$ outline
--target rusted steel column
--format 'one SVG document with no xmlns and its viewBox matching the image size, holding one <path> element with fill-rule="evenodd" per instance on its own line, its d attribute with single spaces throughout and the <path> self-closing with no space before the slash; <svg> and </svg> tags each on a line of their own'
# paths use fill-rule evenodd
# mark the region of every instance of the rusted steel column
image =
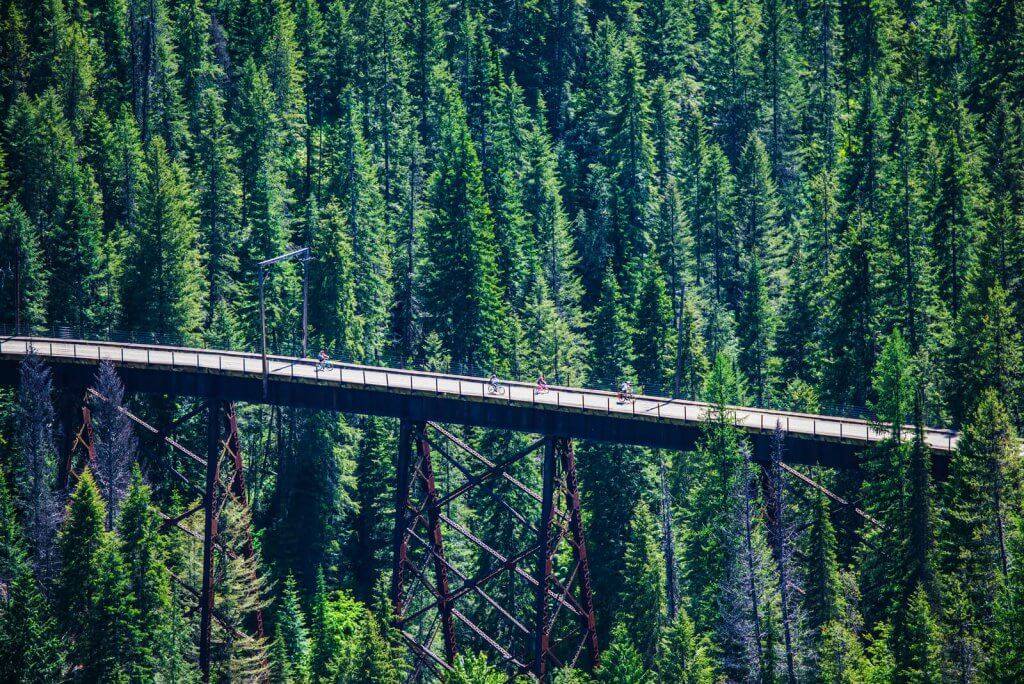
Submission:
<svg viewBox="0 0 1024 684">
<path fill-rule="evenodd" d="M 598 666 L 600 662 L 594 607 L 591 575 L 587 556 L 581 509 L 581 503 L 573 444 L 570 439 L 561 439 L 558 444 L 562 469 L 564 472 L 570 531 L 574 541 L 573 545 L 578 569 L 578 578 L 582 613 L 580 619 L 592 667 Z"/>
<path fill-rule="evenodd" d="M 415 429 L 416 447 L 426 495 L 426 504 L 428 515 L 429 537 L 434 551 L 433 562 L 446 659 L 449 664 L 454 664 L 456 649 L 453 614 L 453 608 L 446 561 L 444 554 L 442 533 L 440 523 L 440 512 L 429 444 L 423 432 L 426 426 L 418 424 Z"/>
<path fill-rule="evenodd" d="M 206 477 L 203 502 L 205 513 L 203 548 L 202 584 L 200 595 L 200 622 L 199 659 L 202 681 L 210 682 L 212 618 L 214 609 L 214 590 L 213 585 L 214 555 L 217 533 L 219 504 L 218 499 L 221 424 L 219 402 L 211 401 L 208 406 L 207 435 L 207 457 Z"/>
<path fill-rule="evenodd" d="M 410 461 L 412 425 L 406 419 L 400 422 L 400 431 L 397 460 L 395 507 L 395 517 L 392 543 L 393 547 L 393 561 L 391 595 L 394 618 L 400 618 L 404 613 L 405 572 L 408 559 L 409 534 L 408 530 L 410 490 Z"/>
<path fill-rule="evenodd" d="M 553 515 L 556 458 L 556 438 L 549 437 L 545 445 L 542 482 L 541 522 L 538 531 L 538 552 L 536 577 L 537 581 L 535 599 L 534 652 L 533 672 L 539 679 L 544 677 L 546 670 L 551 626 L 549 622 L 547 607 L 547 593 L 551 578 L 553 549 L 550 531 Z"/>
</svg>

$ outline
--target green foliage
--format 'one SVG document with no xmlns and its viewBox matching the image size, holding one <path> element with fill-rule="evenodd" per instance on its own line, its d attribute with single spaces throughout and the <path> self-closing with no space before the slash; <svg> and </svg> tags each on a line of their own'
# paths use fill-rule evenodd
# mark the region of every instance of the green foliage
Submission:
<svg viewBox="0 0 1024 684">
<path fill-rule="evenodd" d="M 614 628 L 609 649 L 603 654 L 601 667 L 597 672 L 597 681 L 612 684 L 648 684 L 656 681 L 655 676 L 650 670 L 646 668 L 640 655 L 637 651 L 624 625 L 620 624 Z"/>
<path fill-rule="evenodd" d="M 681 684 L 710 684 L 716 680 L 716 670 L 712 654 L 712 647 L 707 637 L 698 633 L 693 622 L 684 610 L 664 630 L 657 666 L 658 680 L 662 682 L 673 682 Z"/>
</svg>

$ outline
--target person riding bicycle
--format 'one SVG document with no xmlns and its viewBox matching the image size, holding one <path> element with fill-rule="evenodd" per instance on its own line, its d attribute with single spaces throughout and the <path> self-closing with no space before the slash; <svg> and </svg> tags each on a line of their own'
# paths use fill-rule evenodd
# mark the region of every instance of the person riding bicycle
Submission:
<svg viewBox="0 0 1024 684">
<path fill-rule="evenodd" d="M 326 349 L 322 348 L 318 355 L 318 368 L 322 369 L 327 367 L 329 358 Z"/>
<path fill-rule="evenodd" d="M 548 385 L 542 373 L 541 373 L 538 378 L 535 393 L 546 393 L 548 390 Z"/>
<path fill-rule="evenodd" d="M 631 384 L 628 380 L 624 380 L 620 386 L 619 395 L 619 402 L 625 402 L 631 400 L 633 396 Z"/>
<path fill-rule="evenodd" d="M 498 378 L 496 374 L 492 373 L 488 381 L 489 389 L 490 393 L 495 394 L 500 393 L 501 389 Z"/>
</svg>

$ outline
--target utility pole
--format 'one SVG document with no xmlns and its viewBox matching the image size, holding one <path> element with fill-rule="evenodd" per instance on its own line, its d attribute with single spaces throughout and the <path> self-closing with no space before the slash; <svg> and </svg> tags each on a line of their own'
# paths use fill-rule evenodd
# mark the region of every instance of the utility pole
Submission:
<svg viewBox="0 0 1024 684">
<path fill-rule="evenodd" d="M 303 268 L 302 338 L 302 352 L 304 357 L 307 353 L 308 335 L 308 262 L 313 258 L 309 247 L 302 247 L 262 261 L 258 263 L 258 281 L 261 335 L 261 345 L 263 396 L 267 399 L 269 382 L 269 369 L 267 351 L 267 342 L 265 300 L 265 282 L 267 268 L 277 263 L 295 259 L 301 261 Z"/>
</svg>

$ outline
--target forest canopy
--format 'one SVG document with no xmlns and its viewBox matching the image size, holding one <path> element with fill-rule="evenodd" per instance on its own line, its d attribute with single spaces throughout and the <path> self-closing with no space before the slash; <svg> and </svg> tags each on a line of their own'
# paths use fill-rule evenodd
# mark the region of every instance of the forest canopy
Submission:
<svg viewBox="0 0 1024 684">
<path fill-rule="evenodd" d="M 884 430 L 911 423 L 961 429 L 958 451 L 939 464 L 920 440 L 889 439 L 863 453 L 857 471 L 806 469 L 834 498 L 751 461 L 751 446 L 723 415 L 705 425 L 695 452 L 682 453 L 582 442 L 577 452 L 603 661 L 595 672 L 559 671 L 558 682 L 1024 682 L 1024 525 L 1019 431 L 1024 417 L 1024 9 L 1011 0 L 0 0 L 0 324 L 149 333 L 195 345 L 255 350 L 260 341 L 258 263 L 296 247 L 309 246 L 309 346 L 348 361 L 612 388 L 627 380 L 638 390 L 679 398 L 866 417 Z M 165 425 L 189 410 L 180 399 L 129 396 L 112 366 L 101 366 L 92 385 L 113 404 L 92 404 L 97 458 L 65 484 L 57 475 L 79 418 L 45 363 L 32 356 L 21 365 L 18 388 L 0 390 L 0 681 L 197 681 L 199 518 L 169 532 L 164 520 L 194 508 L 196 494 L 165 466 L 192 468 L 144 437 L 112 405 Z M 220 516 L 221 621 L 214 626 L 214 681 L 399 682 L 412 672 L 387 606 L 398 424 L 389 419 L 244 405 L 237 409 L 248 495 Z M 294 351 L 300 338 L 303 265 L 285 261 L 266 271 L 267 328 L 272 352 Z M 513 541 L 493 499 L 480 495 L 456 511 L 489 546 L 510 554 Z M 505 681 L 494 652 L 469 632 L 449 682 Z M 452 428 L 472 448 L 494 459 L 522 448 L 528 437 L 474 428 Z M 448 553 L 484 568 L 476 548 L 453 539 Z M 203 420 L 181 424 L 182 440 L 204 444 Z M 259 613 L 267 615 L 265 636 L 234 629 Z M 529 606 L 530 588 L 504 587 L 502 600 Z M 540 470 L 527 459 L 514 476 L 536 487 Z M 476 619 L 495 622 L 494 611 L 481 603 Z"/>
</svg>

